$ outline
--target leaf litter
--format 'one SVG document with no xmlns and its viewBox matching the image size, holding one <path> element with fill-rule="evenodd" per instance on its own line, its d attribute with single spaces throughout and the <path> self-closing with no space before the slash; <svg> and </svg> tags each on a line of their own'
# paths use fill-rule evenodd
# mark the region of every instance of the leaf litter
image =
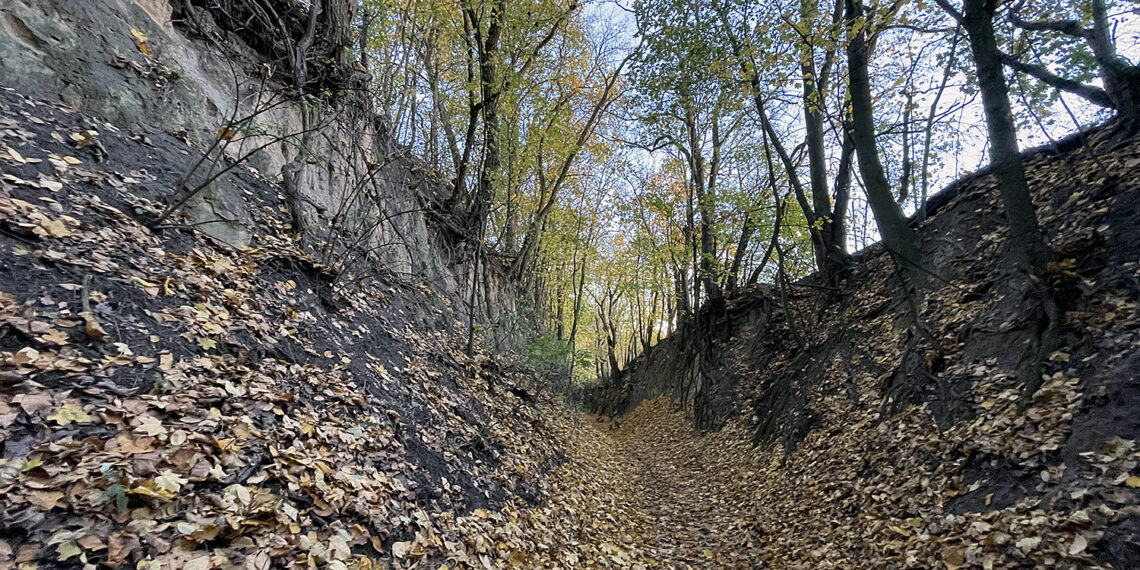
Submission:
<svg viewBox="0 0 1140 570">
<path fill-rule="evenodd" d="M 551 398 L 539 395 L 531 404 L 503 387 L 534 391 L 524 371 L 503 370 L 484 354 L 468 359 L 443 335 L 422 333 L 377 306 L 391 291 L 340 289 L 335 315 L 303 303 L 309 287 L 275 268 L 281 260 L 311 263 L 267 205 L 254 212 L 264 231 L 246 251 L 219 248 L 195 233 L 183 244 L 168 244 L 122 212 L 125 203 L 147 208 L 147 199 L 133 194 L 145 167 L 111 155 L 104 171 L 91 171 L 62 144 L 78 127 L 70 113 L 5 92 L 0 132 L 0 249 L 22 282 L 0 294 L 0 436 L 5 441 L 0 466 L 0 568 L 364 568 L 699 567 L 710 568 L 947 567 L 1093 567 L 1107 527 L 1137 513 L 1136 441 L 1107 433 L 1072 461 L 1057 461 L 1087 400 L 1080 359 L 1060 352 L 1049 359 L 1057 365 L 1022 413 L 1011 373 L 994 362 L 947 370 L 972 378 L 973 417 L 940 429 L 923 403 L 891 413 L 880 406 L 882 377 L 859 378 L 853 394 L 835 388 L 848 377 L 836 362 L 808 398 L 819 422 L 794 449 L 752 445 L 754 424 L 743 415 L 712 434 L 694 431 L 685 412 L 664 399 L 651 400 L 617 421 L 569 415 Z M 1102 288 L 1087 313 L 1073 316 L 1119 349 L 1136 346 L 1138 316 L 1134 301 L 1112 288 Z M 1013 499 L 986 495 L 983 509 L 959 510 L 955 501 L 991 487 L 965 475 L 974 461 L 1008 462 L 1033 475 L 1029 491 Z M 868 310 L 859 333 L 889 341 L 870 360 L 898 362 L 905 344 L 888 317 Z M 954 293 L 939 321 L 950 331 L 984 309 Z M 373 353 L 365 341 L 383 337 L 399 349 Z M 16 119 L 21 113 L 36 113 L 36 129 Z"/>
</svg>

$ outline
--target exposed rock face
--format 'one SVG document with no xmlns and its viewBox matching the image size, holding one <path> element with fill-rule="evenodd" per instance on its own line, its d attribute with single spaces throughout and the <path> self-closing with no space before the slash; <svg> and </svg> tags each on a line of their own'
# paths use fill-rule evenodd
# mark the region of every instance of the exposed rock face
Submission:
<svg viewBox="0 0 1140 570">
<path fill-rule="evenodd" d="M 443 302 L 433 308 L 415 307 L 416 316 L 433 327 L 466 315 L 473 271 L 467 246 L 433 223 L 433 214 L 451 193 L 451 185 L 405 149 L 391 143 L 381 121 L 367 110 L 367 104 L 345 104 L 313 111 L 285 87 L 260 76 L 274 64 L 251 50 L 238 35 L 219 28 L 203 10 L 195 11 L 193 25 L 183 20 L 166 0 L 14 0 L 0 5 L 0 84 L 37 97 L 60 100 L 75 109 L 133 134 L 157 128 L 183 136 L 207 150 L 233 118 L 254 117 L 218 154 L 214 173 L 235 162 L 255 169 L 268 180 L 281 180 L 285 165 L 296 165 L 290 181 L 296 193 L 284 207 L 297 209 L 295 219 L 303 222 L 305 235 L 318 243 L 333 242 L 340 248 L 351 244 L 369 250 L 370 266 L 403 283 L 430 288 Z M 205 165 L 191 177 L 191 186 L 205 181 L 204 188 L 179 213 L 191 224 L 227 246 L 248 247 L 254 230 L 245 196 L 228 180 L 229 173 L 210 181 Z M 487 324 L 518 311 L 515 289 L 498 267 L 480 268 L 482 283 L 475 321 Z M 489 325 L 490 341 L 497 344 L 517 332 Z"/>
</svg>

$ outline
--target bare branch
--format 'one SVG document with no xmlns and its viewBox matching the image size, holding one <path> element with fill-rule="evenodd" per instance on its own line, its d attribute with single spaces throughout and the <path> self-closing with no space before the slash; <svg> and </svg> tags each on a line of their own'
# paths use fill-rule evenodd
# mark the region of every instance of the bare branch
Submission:
<svg viewBox="0 0 1140 570">
<path fill-rule="evenodd" d="M 1052 31 L 1061 33 L 1072 36 L 1088 39 L 1091 35 L 1091 31 L 1083 27 L 1079 21 L 1075 20 L 1050 20 L 1028 21 L 1022 18 L 1019 10 L 1012 10 L 1008 13 L 1010 22 L 1019 28 L 1031 31 Z"/>
<path fill-rule="evenodd" d="M 1082 83 L 1078 81 L 1062 77 L 1052 72 L 1045 65 L 1028 63 L 1003 52 L 999 54 L 1005 65 L 1017 71 L 1034 77 L 1047 84 L 1063 91 L 1075 94 L 1097 105 L 1108 108 L 1116 108 L 1115 104 L 1104 89 Z"/>
</svg>

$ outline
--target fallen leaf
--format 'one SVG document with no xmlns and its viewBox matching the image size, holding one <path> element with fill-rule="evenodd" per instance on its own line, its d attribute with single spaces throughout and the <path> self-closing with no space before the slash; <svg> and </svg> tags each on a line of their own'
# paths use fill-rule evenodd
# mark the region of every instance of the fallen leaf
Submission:
<svg viewBox="0 0 1140 570">
<path fill-rule="evenodd" d="M 182 568 L 185 570 L 208 570 L 211 568 L 210 555 L 201 556 L 186 563 Z"/>
<path fill-rule="evenodd" d="M 92 340 L 99 341 L 103 341 L 107 335 L 106 331 L 90 312 L 84 312 L 79 314 L 85 320 L 85 332 Z"/>
<path fill-rule="evenodd" d="M 405 558 L 411 549 L 411 543 L 404 541 L 402 542 L 396 542 L 392 544 L 392 554 L 397 558 Z"/>
<path fill-rule="evenodd" d="M 152 437 L 166 435 L 167 431 L 160 421 L 152 416 L 142 416 L 139 424 L 135 429 L 136 432 Z"/>
<path fill-rule="evenodd" d="M 182 485 L 189 481 L 170 470 L 165 470 L 162 474 L 155 478 L 155 488 L 172 493 L 176 493 L 180 490 Z"/>
<path fill-rule="evenodd" d="M 50 395 L 46 393 L 38 393 L 36 394 L 19 394 L 12 399 L 12 403 L 19 405 L 24 412 L 30 415 L 40 410 L 51 407 L 52 403 L 52 399 Z"/>
<path fill-rule="evenodd" d="M 1082 535 L 1077 535 L 1072 543 L 1069 548 L 1069 554 L 1074 556 L 1084 552 L 1088 545 L 1087 539 Z"/>
<path fill-rule="evenodd" d="M 138 30 L 133 28 L 132 27 L 131 32 L 135 39 L 138 48 L 145 56 L 150 56 L 151 52 L 147 43 L 148 37 Z"/>
<path fill-rule="evenodd" d="M 75 541 L 67 541 L 57 546 L 58 560 L 61 561 L 65 561 L 69 559 L 82 554 L 82 550 Z"/>
<path fill-rule="evenodd" d="M 72 235 L 72 233 L 66 226 L 62 220 L 57 220 L 45 219 L 40 222 L 40 227 L 49 235 L 53 237 L 60 238 L 68 237 Z"/>
<path fill-rule="evenodd" d="M 28 501 L 40 508 L 44 510 L 50 510 L 58 505 L 59 500 L 64 497 L 64 493 L 56 491 L 32 491 L 28 497 Z"/>
<path fill-rule="evenodd" d="M 91 421 L 90 416 L 83 411 L 78 405 L 72 404 L 66 404 L 57 409 L 56 413 L 46 418 L 54 421 L 60 425 L 67 425 L 71 423 L 85 423 Z"/>
</svg>

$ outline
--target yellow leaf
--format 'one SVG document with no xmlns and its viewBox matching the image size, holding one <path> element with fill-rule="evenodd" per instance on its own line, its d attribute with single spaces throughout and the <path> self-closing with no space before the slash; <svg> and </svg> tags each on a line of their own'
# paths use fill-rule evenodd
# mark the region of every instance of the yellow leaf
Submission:
<svg viewBox="0 0 1140 570">
<path fill-rule="evenodd" d="M 43 465 L 43 461 L 41 457 L 37 456 L 30 459 L 25 463 L 21 469 L 21 472 L 26 472 L 41 466 Z"/>
<path fill-rule="evenodd" d="M 57 409 L 54 415 L 48 416 L 48 420 L 53 420 L 60 425 L 67 425 L 73 422 L 78 423 L 85 423 L 91 421 L 90 416 L 84 412 L 78 405 L 72 404 L 66 404 Z"/>
<path fill-rule="evenodd" d="M 150 56 L 151 52 L 147 43 L 148 37 L 138 30 L 133 28 L 132 27 L 131 33 L 135 40 L 139 50 L 146 56 Z"/>
<path fill-rule="evenodd" d="M 132 488 L 127 493 L 133 494 L 168 500 L 176 497 L 173 493 L 166 491 L 151 488 L 141 484 L 140 486 Z"/>
<path fill-rule="evenodd" d="M 40 227 L 44 229 L 47 233 L 53 237 L 60 238 L 71 236 L 72 234 L 67 228 L 63 221 L 59 220 L 54 220 L 46 219 L 40 223 Z"/>
<path fill-rule="evenodd" d="M 158 287 L 158 285 L 142 279 L 136 276 L 132 276 L 132 282 L 141 288 L 151 288 Z"/>
<path fill-rule="evenodd" d="M 1140 476 L 1129 476 L 1125 481 L 1125 485 L 1129 487 L 1135 488 L 1140 487 Z"/>
<path fill-rule="evenodd" d="M 215 348 L 217 344 L 213 339 L 202 337 L 204 338 L 199 338 L 198 343 L 202 349 L 206 350 L 210 350 Z"/>
<path fill-rule="evenodd" d="M 211 436 L 213 441 L 220 451 L 227 451 L 233 449 L 236 440 L 233 438 L 218 439 L 216 436 Z"/>
<path fill-rule="evenodd" d="M 70 540 L 61 544 L 57 547 L 58 559 L 60 561 L 65 561 L 71 558 L 82 554 L 82 550 L 75 541 L 70 541 Z"/>
</svg>

